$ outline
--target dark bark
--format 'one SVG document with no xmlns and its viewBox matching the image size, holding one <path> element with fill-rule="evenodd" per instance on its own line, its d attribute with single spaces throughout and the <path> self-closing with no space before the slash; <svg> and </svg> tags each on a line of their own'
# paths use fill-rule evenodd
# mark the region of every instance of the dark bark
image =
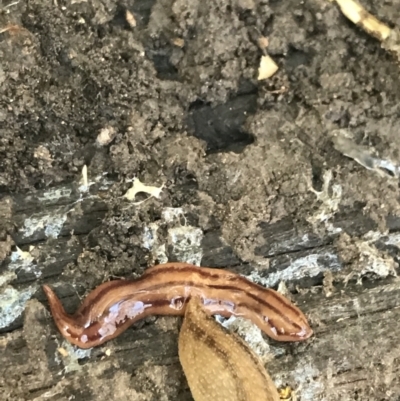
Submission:
<svg viewBox="0 0 400 401">
<path fill-rule="evenodd" d="M 62 209 L 69 210 L 80 196 L 62 197 L 49 203 L 37 202 L 44 194 L 39 192 L 32 196 L 17 196 L 12 199 L 12 214 L 3 219 L 3 231 L 16 227 L 13 237 L 17 245 L 26 249 L 30 244 L 39 249 L 33 262 L 37 269 L 32 271 L 21 268 L 15 271 L 16 277 L 8 284 L 18 292 L 34 285 L 33 299 L 22 305 L 24 312 L 10 324 L 2 328 L 0 362 L 0 388 L 9 400 L 30 399 L 67 399 L 72 396 L 77 400 L 103 400 L 119 399 L 117 387 L 125 388 L 131 398 L 140 400 L 171 399 L 186 401 L 192 400 L 177 358 L 177 343 L 180 320 L 176 318 L 150 318 L 135 325 L 119 337 L 101 347 L 93 349 L 87 357 L 79 360 L 61 356 L 57 350 L 62 340 L 53 323 L 40 284 L 47 283 L 54 285 L 67 309 L 71 312 L 81 303 L 74 288 L 82 296 L 90 290 L 84 283 L 72 283 L 63 275 L 69 263 L 73 267 L 84 249 L 89 233 L 101 224 L 107 210 L 107 203 L 90 199 L 83 201 L 78 213 L 70 212 L 64 227 L 57 238 L 46 238 L 44 228 L 24 236 L 21 229 L 27 219 Z M 400 286 L 396 279 L 367 280 L 362 283 L 351 281 L 346 285 L 332 283 L 330 297 L 326 295 L 328 287 L 322 285 L 323 271 L 331 271 L 334 276 L 341 258 L 334 259 L 332 255 L 338 255 L 335 236 L 309 235 L 305 241 L 307 229 L 299 230 L 286 220 L 272 226 L 262 225 L 259 255 L 269 259 L 269 270 L 258 272 L 261 280 L 283 271 L 297 260 L 316 254 L 321 273 L 308 278 L 288 280 L 287 284 L 292 290 L 297 286 L 308 289 L 292 297 L 308 316 L 315 331 L 315 336 L 303 344 L 280 344 L 271 342 L 272 358 L 267 367 L 277 384 L 301 385 L 297 392 L 302 400 L 321 399 L 330 400 L 357 399 L 357 394 L 362 394 L 365 399 L 397 399 L 400 395 L 399 371 L 400 349 L 397 338 L 400 316 Z M 203 261 L 212 266 L 229 266 L 240 273 L 249 273 L 253 271 L 250 265 L 242 264 L 230 247 L 223 242 L 219 231 L 207 233 L 202 244 L 204 252 Z M 347 229 L 354 227 L 354 234 L 360 235 L 370 230 L 373 223 L 355 211 L 337 219 L 336 225 Z M 8 272 L 13 265 L 9 256 L 2 262 L 2 273 Z M 396 235 L 398 221 L 391 218 L 392 235 Z M 379 244 L 389 250 L 387 237 L 382 237 Z M 388 377 L 394 378 L 387 387 Z M 7 308 L 3 300 L 3 311 Z M 108 348 L 112 354 L 105 354 Z M 96 196 L 96 189 L 91 195 Z"/>
</svg>

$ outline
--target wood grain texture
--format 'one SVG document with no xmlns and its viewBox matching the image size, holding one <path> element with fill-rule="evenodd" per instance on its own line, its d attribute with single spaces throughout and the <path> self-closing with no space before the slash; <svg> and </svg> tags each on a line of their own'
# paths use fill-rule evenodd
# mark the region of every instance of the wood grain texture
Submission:
<svg viewBox="0 0 400 401">
<path fill-rule="evenodd" d="M 82 252 L 87 237 L 83 236 L 61 237 L 33 244 L 40 257 L 36 259 L 37 267 L 42 274 L 39 278 L 31 271 L 16 269 L 17 279 L 11 284 L 18 292 L 35 283 L 38 289 L 34 297 L 41 302 L 35 304 L 38 313 L 24 314 L 11 325 L 4 328 L 0 338 L 0 400 L 2 389 L 13 389 L 11 400 L 25 401 L 28 389 L 31 399 L 56 401 L 73 397 L 77 401 L 110 401 L 122 399 L 114 394 L 116 375 L 126 374 L 130 379 L 125 386 L 142 392 L 144 400 L 149 389 L 141 389 L 137 371 L 150 372 L 164 366 L 172 377 L 157 386 L 168 393 L 171 400 L 192 401 L 179 362 L 177 345 L 178 331 L 176 318 L 151 319 L 133 327 L 104 347 L 93 349 L 90 356 L 80 361 L 81 371 L 67 372 L 70 364 L 55 351 L 62 343 L 45 304 L 45 296 L 38 285 L 45 283 L 53 284 L 68 312 L 73 312 L 81 303 L 80 297 L 107 277 L 93 275 L 89 283 L 83 279 L 76 262 Z M 398 340 L 400 325 L 400 286 L 396 278 L 381 280 L 364 280 L 362 284 L 350 281 L 345 287 L 334 283 L 335 290 L 331 297 L 327 297 L 322 287 L 314 287 L 310 293 L 293 295 L 293 300 L 309 318 L 315 333 L 313 339 L 302 344 L 273 344 L 274 363 L 268 365 L 268 370 L 277 385 L 288 384 L 295 388 L 302 401 L 321 399 L 328 401 L 353 400 L 362 397 L 363 401 L 400 399 L 400 346 Z M 327 253 L 338 252 L 328 236 L 317 241 L 306 229 L 297 231 L 283 221 L 264 228 L 262 255 L 269 259 L 272 272 L 283 272 L 288 265 L 312 253 L 323 258 Z M 349 211 L 335 219 L 335 225 L 355 236 L 365 233 L 373 228 L 370 221 L 358 209 Z M 223 265 L 223 260 L 233 261 L 226 247 L 215 248 L 215 237 L 204 248 L 204 255 L 210 265 Z M 17 198 L 12 220 L 21 218 L 19 210 L 32 210 L 32 216 L 37 207 L 26 198 L 26 206 L 19 208 Z M 394 235 L 400 231 L 400 219 L 390 217 L 387 224 Z M 233 271 L 249 274 L 250 266 L 237 264 Z M 2 267 L 3 271 L 11 270 L 12 262 L 5 260 Z M 388 249 L 395 256 L 398 249 L 392 245 Z M 158 392 L 153 397 L 147 396 L 149 400 L 161 399 Z M 71 229 L 75 229 L 77 218 L 71 221 Z M 111 348 L 111 355 L 106 357 L 104 351 Z M 306 243 L 300 241 L 306 235 L 310 240 Z M 84 213 L 92 213 L 89 204 Z M 86 226 L 88 232 L 97 226 Z M 288 285 L 299 282 L 288 280 Z M 299 284 L 305 287 L 303 278 Z M 269 270 L 264 275 L 269 278 Z M 26 243 L 24 238 L 19 245 Z M 72 263 L 74 270 L 68 268 Z M 95 219 L 87 218 L 92 223 Z M 147 376 L 142 379 L 145 384 Z"/>
</svg>

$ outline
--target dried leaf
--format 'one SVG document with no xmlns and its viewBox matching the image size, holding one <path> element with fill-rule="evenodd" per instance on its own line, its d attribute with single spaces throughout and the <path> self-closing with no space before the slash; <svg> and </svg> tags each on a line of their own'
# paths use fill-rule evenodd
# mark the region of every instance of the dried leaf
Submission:
<svg viewBox="0 0 400 401">
<path fill-rule="evenodd" d="M 382 41 L 386 40 L 389 36 L 391 32 L 390 28 L 364 9 L 357 1 L 353 0 L 336 0 L 336 2 L 339 6 L 343 14 L 350 20 L 357 25 L 361 27 L 368 33 L 374 36 L 378 39 Z"/>
<path fill-rule="evenodd" d="M 279 396 L 275 386 L 259 359 L 241 338 L 230 333 L 210 317 L 206 313 L 202 307 L 199 299 L 192 298 L 187 305 L 184 321 L 179 335 L 179 358 L 195 401 L 279 401 Z"/>
<path fill-rule="evenodd" d="M 184 39 L 177 37 L 172 40 L 172 44 L 180 48 L 183 48 L 185 44 L 185 43 Z"/>
<path fill-rule="evenodd" d="M 273 75 L 277 72 L 278 68 L 277 64 L 273 61 L 271 57 L 267 55 L 265 55 L 261 57 L 261 59 L 260 64 L 258 72 L 258 80 L 262 80 L 270 78 Z"/>
<path fill-rule="evenodd" d="M 133 182 L 133 186 L 128 190 L 124 196 L 126 198 L 129 200 L 134 200 L 137 193 L 142 192 L 149 194 L 151 198 L 152 197 L 159 198 L 161 195 L 162 190 L 164 186 L 165 185 L 161 185 L 161 187 L 149 186 L 148 186 L 143 183 L 137 178 L 135 178 Z M 144 201 L 140 202 L 136 202 L 136 204 L 140 204 Z"/>
</svg>

